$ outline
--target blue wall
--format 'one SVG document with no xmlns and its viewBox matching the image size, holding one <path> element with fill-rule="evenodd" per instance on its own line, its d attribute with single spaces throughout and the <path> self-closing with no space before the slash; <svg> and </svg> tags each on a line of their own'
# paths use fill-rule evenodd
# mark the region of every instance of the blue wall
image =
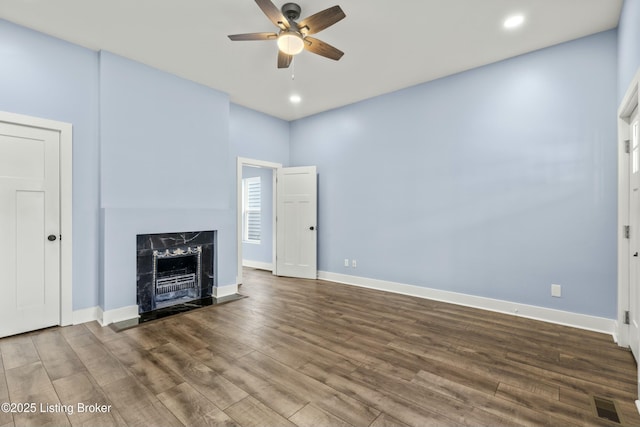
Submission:
<svg viewBox="0 0 640 427">
<path fill-rule="evenodd" d="M 282 164 L 287 167 L 289 163 L 289 122 L 231 103 L 230 111 L 229 136 L 232 156 L 231 161 L 235 163 L 236 156 Z"/>
<path fill-rule="evenodd" d="M 24 28 L 0 19 L 0 110 L 71 123 L 73 127 L 73 299 L 74 310 L 95 306 L 99 304 L 98 280 L 99 228 L 99 155 L 98 132 L 98 55 L 94 52 Z"/>
<path fill-rule="evenodd" d="M 229 102 L 228 95 L 104 51 L 100 55 L 100 134 L 101 156 L 102 256 L 101 283 L 103 309 L 109 310 L 136 304 L 136 275 L 135 238 L 137 234 L 165 233 L 208 230 L 217 230 L 217 286 L 228 286 L 236 283 L 236 250 L 235 207 L 231 203 L 235 180 L 235 171 L 229 161 Z"/>
<path fill-rule="evenodd" d="M 633 78 L 640 68 L 640 0 L 625 0 L 622 11 L 619 24 L 618 67 L 618 101 L 620 102 Z"/>
<path fill-rule="evenodd" d="M 291 126 L 291 165 L 317 164 L 319 176 L 319 270 L 368 277 L 611 318 L 616 314 L 616 62 L 616 31 L 608 31 L 293 122 Z M 563 286 L 563 298 L 550 297 L 551 283 Z M 357 269 L 343 267 L 344 258 L 357 259 Z"/>
<path fill-rule="evenodd" d="M 230 103 L 225 95 L 105 52 L 97 53 L 0 20 L 0 109 L 74 124 L 74 220 L 74 310 L 100 305 L 107 310 L 131 303 L 134 293 L 107 285 L 131 273 L 131 266 L 117 250 L 131 238 L 121 234 L 169 227 L 174 230 L 219 224 L 226 229 L 235 227 L 235 156 L 239 156 L 291 165 L 319 165 L 319 266 L 321 270 L 419 285 L 611 318 L 616 318 L 616 108 L 621 97 L 640 64 L 640 33 L 630 26 L 640 19 L 640 0 L 626 0 L 618 31 L 605 32 L 290 123 Z M 166 170 L 177 164 L 191 168 L 197 183 L 191 188 L 154 171 L 157 164 Z M 223 261 L 235 266 L 235 230 L 222 237 L 224 246 L 232 250 Z M 550 298 L 550 283 L 563 284 L 563 299 Z M 358 259 L 358 269 L 343 268 L 343 258 Z M 145 193 L 150 178 L 160 185 Z"/>
<path fill-rule="evenodd" d="M 100 100 L 101 170 L 101 207 L 156 208 L 229 208 L 229 195 L 235 171 L 227 160 L 229 153 L 229 104 L 228 95 L 141 64 L 103 51 L 100 55 Z"/>
<path fill-rule="evenodd" d="M 171 231 L 218 229 L 219 285 L 234 284 L 236 271 L 235 196 L 235 157 L 239 155 L 288 164 L 288 123 L 241 107 L 230 105 L 227 95 L 106 52 L 98 53 L 22 27 L 0 19 L 0 110 L 67 122 L 73 124 L 73 285 L 73 310 L 99 306 L 108 311 L 135 303 L 135 234 Z"/>
<path fill-rule="evenodd" d="M 237 157 L 241 157 L 281 164 L 285 166 L 289 166 L 289 122 L 231 103 L 230 108 L 230 117 L 229 132 L 231 151 L 232 155 L 229 161 L 235 164 Z M 270 169 L 244 168 L 248 173 L 244 177 L 252 176 L 251 172 L 257 172 L 262 176 L 263 192 L 263 239 L 260 244 L 243 243 L 243 259 L 272 264 L 272 208 L 272 182 Z"/>
</svg>

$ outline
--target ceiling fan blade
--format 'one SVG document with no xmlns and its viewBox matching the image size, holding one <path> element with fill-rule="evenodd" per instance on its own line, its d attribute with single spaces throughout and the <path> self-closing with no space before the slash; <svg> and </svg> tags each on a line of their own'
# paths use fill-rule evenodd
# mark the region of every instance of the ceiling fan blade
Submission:
<svg viewBox="0 0 640 427">
<path fill-rule="evenodd" d="M 287 19 L 282 13 L 279 8 L 274 5 L 270 0 L 255 0 L 258 5 L 265 15 L 278 27 L 282 29 L 289 29 L 290 27 L 289 21 Z"/>
<path fill-rule="evenodd" d="M 334 6 L 324 10 L 308 17 L 299 22 L 298 26 L 301 32 L 308 35 L 317 33 L 341 20 L 347 16 L 339 6 Z"/>
<path fill-rule="evenodd" d="M 304 37 L 305 45 L 305 49 L 311 52 L 337 61 L 345 54 L 338 49 L 320 40 L 316 39 L 312 37 Z"/>
<path fill-rule="evenodd" d="M 288 68 L 291 63 L 293 59 L 293 56 L 282 52 L 282 51 L 278 50 L 278 68 Z"/>
<path fill-rule="evenodd" d="M 229 38 L 234 41 L 243 41 L 264 40 L 273 40 L 277 39 L 278 34 L 274 33 L 268 33 L 248 33 L 244 34 L 228 35 Z"/>
</svg>

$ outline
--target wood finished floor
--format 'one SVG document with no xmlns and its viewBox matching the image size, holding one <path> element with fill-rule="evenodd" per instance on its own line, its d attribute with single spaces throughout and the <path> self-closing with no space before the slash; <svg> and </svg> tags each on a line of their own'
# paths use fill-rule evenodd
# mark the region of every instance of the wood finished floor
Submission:
<svg viewBox="0 0 640 427">
<path fill-rule="evenodd" d="M 614 426 L 619 424 L 596 417 L 592 397 L 597 395 L 614 401 L 624 425 L 640 426 L 640 418 L 634 406 L 636 367 L 630 353 L 615 346 L 610 336 L 452 305 L 319 281 L 276 278 L 265 272 L 247 269 L 241 292 L 250 297 L 221 306 L 212 306 L 117 333 L 94 322 L 70 327 L 54 328 L 0 340 L 0 402 L 72 405 L 97 403 L 112 406 L 109 413 L 51 413 L 13 414 L 0 412 L 0 426 L 44 425 L 131 426 L 374 426 L 574 426 Z"/>
</svg>

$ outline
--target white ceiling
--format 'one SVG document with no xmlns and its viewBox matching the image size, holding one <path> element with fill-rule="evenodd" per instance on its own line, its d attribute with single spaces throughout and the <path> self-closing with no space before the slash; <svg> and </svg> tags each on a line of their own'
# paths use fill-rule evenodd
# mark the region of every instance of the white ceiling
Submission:
<svg viewBox="0 0 640 427">
<path fill-rule="evenodd" d="M 528 52 L 616 27 L 623 0 L 298 0 L 304 18 L 336 4 L 340 5 L 346 14 L 346 18 L 314 36 L 344 51 L 345 55 L 337 62 L 306 52 L 297 56 L 289 69 L 276 69 L 277 46 L 274 41 L 253 41 L 231 42 L 226 35 L 250 32 L 278 32 L 253 0 L 0 0 L 0 18 L 22 25 L 94 50 L 103 49 L 194 81 L 229 94 L 232 102 L 287 120 L 292 120 Z M 514 31 L 505 31 L 502 26 L 503 19 L 514 13 L 523 13 L 526 17 L 525 25 Z M 299 105 L 291 105 L 288 97 L 295 92 L 303 98 Z M 275 0 L 278 7 L 287 1 Z"/>
</svg>

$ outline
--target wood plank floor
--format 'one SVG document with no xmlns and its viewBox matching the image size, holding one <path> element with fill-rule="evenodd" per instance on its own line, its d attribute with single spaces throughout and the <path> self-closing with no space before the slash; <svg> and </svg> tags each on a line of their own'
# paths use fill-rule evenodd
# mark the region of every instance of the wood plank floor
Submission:
<svg viewBox="0 0 640 427">
<path fill-rule="evenodd" d="M 334 426 L 614 426 L 619 424 L 597 417 L 592 397 L 597 396 L 614 401 L 623 425 L 640 426 L 640 418 L 634 406 L 636 369 L 631 353 L 614 345 L 610 336 L 448 304 L 318 281 L 277 278 L 266 272 L 247 270 L 241 292 L 250 298 L 156 321 L 122 332 L 100 327 L 96 322 L 64 328 L 54 328 L 0 340 L 0 402 L 37 403 L 35 413 L 0 413 L 0 426 L 44 425 L 59 426 Z M 78 403 L 97 405 L 78 412 Z M 87 411 L 101 406 L 109 412 Z"/>
</svg>

